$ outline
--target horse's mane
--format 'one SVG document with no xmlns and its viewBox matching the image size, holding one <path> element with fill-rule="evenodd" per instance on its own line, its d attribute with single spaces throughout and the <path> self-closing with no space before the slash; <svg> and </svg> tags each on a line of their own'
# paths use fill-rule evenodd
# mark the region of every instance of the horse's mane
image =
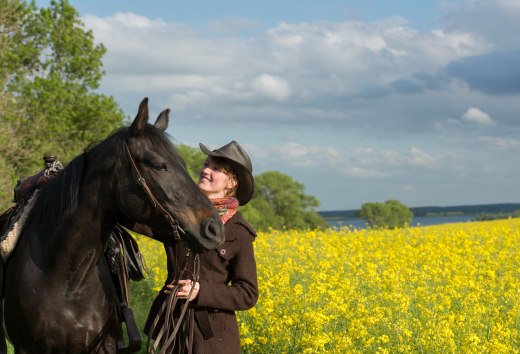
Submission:
<svg viewBox="0 0 520 354">
<path fill-rule="evenodd" d="M 83 153 L 79 155 L 69 162 L 63 170 L 55 177 L 41 187 L 38 196 L 34 210 L 37 211 L 35 216 L 41 225 L 46 225 L 57 224 L 65 221 L 76 212 L 78 205 L 81 187 L 85 170 L 88 166 L 86 164 L 86 154 L 99 154 L 125 163 L 128 159 L 122 142 L 128 140 L 128 127 L 116 129 L 109 137 L 102 141 L 91 145 L 86 148 Z M 153 142 L 154 150 L 166 149 L 171 151 L 176 149 L 169 139 L 169 135 L 147 124 L 140 138 Z"/>
</svg>

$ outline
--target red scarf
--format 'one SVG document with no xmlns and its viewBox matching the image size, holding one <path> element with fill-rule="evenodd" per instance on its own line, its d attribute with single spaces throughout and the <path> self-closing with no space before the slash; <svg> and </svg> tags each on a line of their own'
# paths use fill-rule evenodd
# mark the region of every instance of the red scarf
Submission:
<svg viewBox="0 0 520 354">
<path fill-rule="evenodd" d="M 211 201 L 218 212 L 224 225 L 236 212 L 239 205 L 239 201 L 233 197 L 225 197 L 223 198 L 219 198 L 211 199 Z"/>
</svg>

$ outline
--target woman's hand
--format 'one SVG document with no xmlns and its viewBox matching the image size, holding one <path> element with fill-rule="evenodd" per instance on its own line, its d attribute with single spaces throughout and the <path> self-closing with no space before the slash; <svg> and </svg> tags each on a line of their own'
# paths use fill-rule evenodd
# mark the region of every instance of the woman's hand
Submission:
<svg viewBox="0 0 520 354">
<path fill-rule="evenodd" d="M 181 286 L 180 287 L 177 292 L 177 296 L 182 299 L 188 299 L 190 292 L 191 291 L 191 297 L 190 295 L 189 301 L 192 301 L 198 297 L 200 286 L 199 282 L 194 283 L 194 286 L 192 281 L 188 279 L 184 279 L 186 280 L 179 280 L 177 284 Z M 167 285 L 167 290 L 165 290 L 165 293 L 169 294 L 173 288 L 175 286 L 173 285 Z M 192 288 L 193 286 L 193 290 L 192 292 L 191 290 Z"/>
</svg>

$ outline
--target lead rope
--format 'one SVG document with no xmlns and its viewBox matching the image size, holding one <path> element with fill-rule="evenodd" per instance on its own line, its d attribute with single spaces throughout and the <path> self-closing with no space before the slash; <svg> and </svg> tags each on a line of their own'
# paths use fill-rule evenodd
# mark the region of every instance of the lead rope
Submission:
<svg viewBox="0 0 520 354">
<path fill-rule="evenodd" d="M 189 299 L 195 287 L 195 283 L 199 281 L 200 267 L 200 259 L 198 253 L 192 253 L 188 248 L 188 257 L 185 265 L 178 279 L 174 279 L 170 284 L 175 286 L 170 291 L 158 312 L 149 331 L 149 334 L 146 345 L 146 352 L 150 354 L 163 354 L 170 353 L 175 346 L 181 326 L 185 324 L 187 311 L 190 303 Z M 181 287 L 179 284 L 175 284 L 179 279 L 186 278 L 185 274 L 188 270 L 191 258 L 193 261 L 192 286 L 184 304 L 182 305 L 180 315 L 176 321 L 174 317 L 174 311 L 179 301 L 178 292 Z M 158 334 L 154 340 L 153 346 L 151 346 L 151 338 L 155 332 L 158 324 L 161 319 L 163 319 L 163 323 Z"/>
</svg>

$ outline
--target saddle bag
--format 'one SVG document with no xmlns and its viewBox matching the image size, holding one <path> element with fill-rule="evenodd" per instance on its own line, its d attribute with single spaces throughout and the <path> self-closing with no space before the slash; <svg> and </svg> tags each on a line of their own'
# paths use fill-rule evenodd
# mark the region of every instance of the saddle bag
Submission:
<svg viewBox="0 0 520 354">
<path fill-rule="evenodd" d="M 127 277 L 132 280 L 137 281 L 143 280 L 148 272 L 143 255 L 140 251 L 137 243 L 130 233 L 120 226 L 116 225 L 109 240 L 108 253 L 121 254 L 125 264 L 126 274 Z"/>
<path fill-rule="evenodd" d="M 147 271 L 143 257 L 134 238 L 121 225 L 116 225 L 105 246 L 104 253 L 106 262 L 111 273 L 115 292 L 118 299 L 118 315 L 121 326 L 119 336 L 117 343 L 117 353 L 135 353 L 140 350 L 142 343 L 141 336 L 136 324 L 132 310 L 129 306 L 129 279 L 136 281 L 143 280 Z M 122 332 L 124 327 L 126 327 L 126 337 Z M 125 338 L 129 341 L 125 345 Z"/>
</svg>

